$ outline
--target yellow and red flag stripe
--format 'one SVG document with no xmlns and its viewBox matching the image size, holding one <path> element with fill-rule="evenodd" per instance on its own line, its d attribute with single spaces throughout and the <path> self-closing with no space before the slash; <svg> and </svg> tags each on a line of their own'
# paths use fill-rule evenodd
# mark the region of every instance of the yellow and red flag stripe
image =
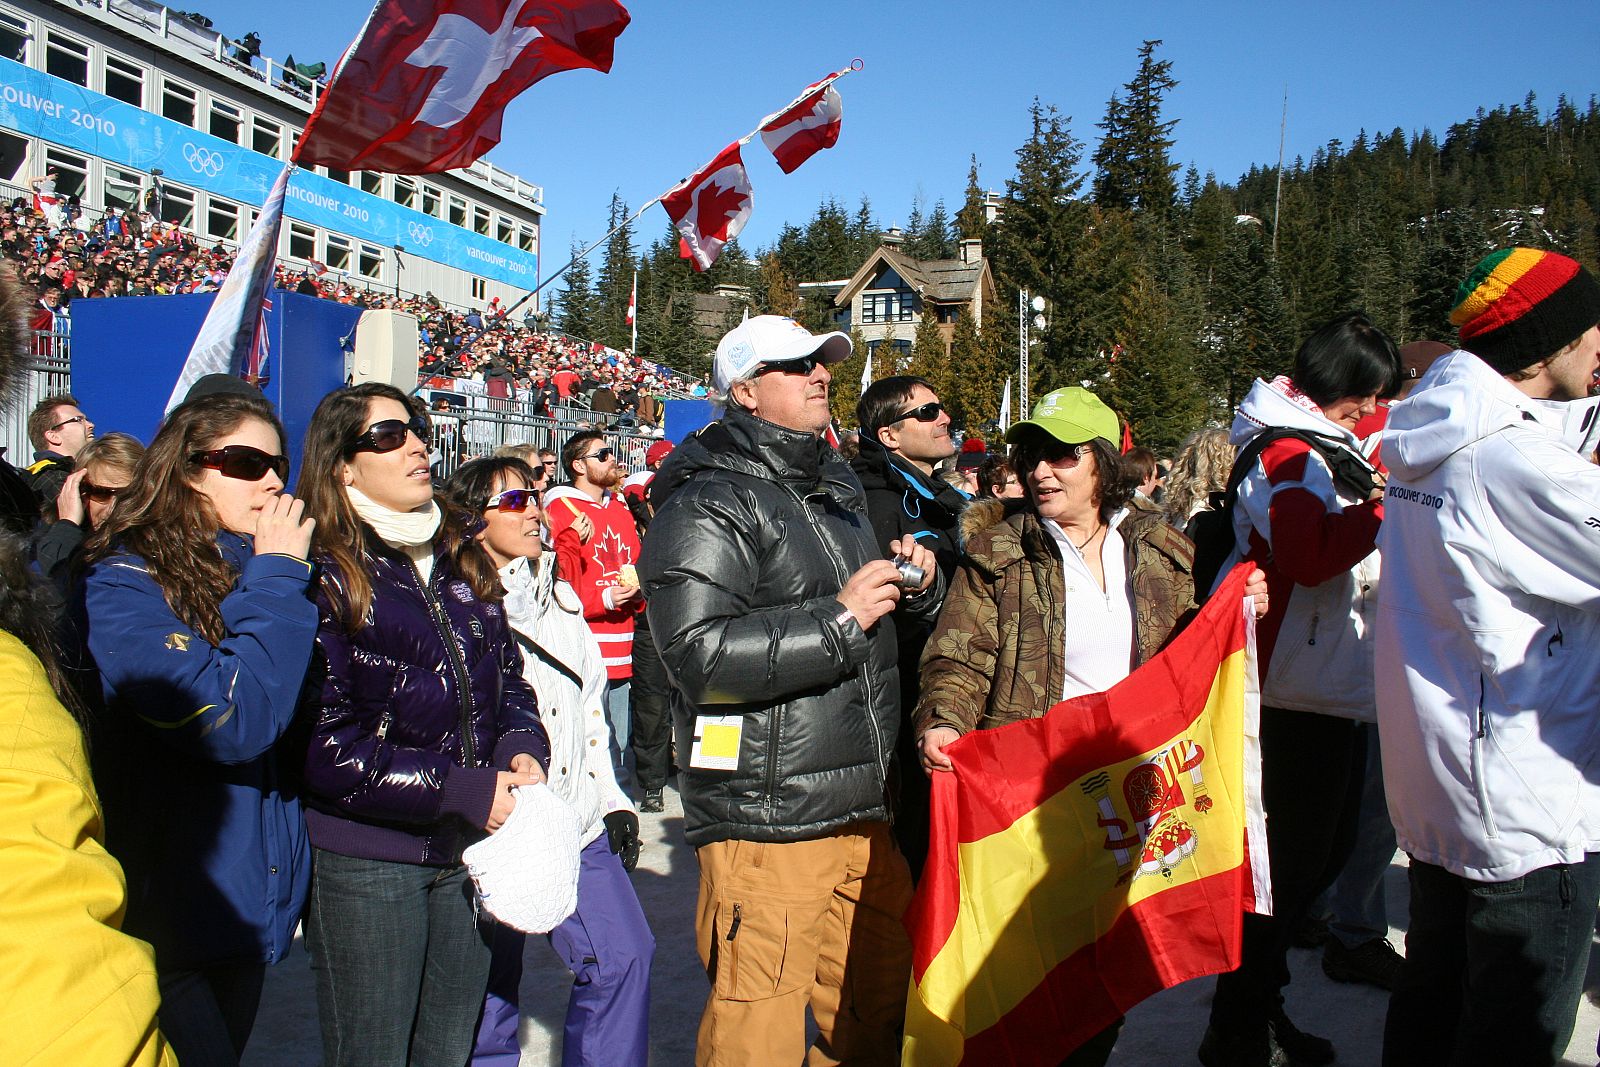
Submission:
<svg viewBox="0 0 1600 1067">
<path fill-rule="evenodd" d="M 1253 615 L 1242 609 L 1246 566 L 1234 572 L 1185 631 L 1157 656 L 1109 691 L 1062 702 L 1041 718 L 968 734 L 947 749 L 955 770 L 933 778 L 933 826 L 929 860 L 908 918 L 915 953 L 903 1063 L 909 1067 L 966 1063 L 1052 1066 L 1147 996 L 1184 980 L 1235 968 L 1239 960 L 1243 913 L 1271 908 L 1259 782 L 1258 714 Z"/>
</svg>

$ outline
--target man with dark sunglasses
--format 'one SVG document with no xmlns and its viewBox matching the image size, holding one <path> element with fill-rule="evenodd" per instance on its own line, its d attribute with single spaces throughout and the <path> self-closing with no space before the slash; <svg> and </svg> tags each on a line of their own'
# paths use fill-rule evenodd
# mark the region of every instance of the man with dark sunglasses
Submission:
<svg viewBox="0 0 1600 1067">
<path fill-rule="evenodd" d="M 579 593 L 586 619 L 599 644 L 608 677 L 606 698 L 618 783 L 627 785 L 628 775 L 625 764 L 631 737 L 630 690 L 635 617 L 645 606 L 635 570 L 641 546 L 631 512 L 619 491 L 623 476 L 614 449 L 597 430 L 575 433 L 563 446 L 561 459 L 572 484 L 551 487 L 546 494 L 546 520 L 556 547 L 558 571 Z M 591 536 L 583 537 L 578 524 L 585 517 L 592 526 Z"/>
<path fill-rule="evenodd" d="M 859 451 L 851 463 L 865 490 L 868 515 L 881 550 L 888 556 L 890 543 L 911 538 L 933 553 L 946 584 L 952 579 L 960 553 L 957 524 L 968 497 L 932 472 L 957 451 L 950 434 L 950 417 L 929 383 L 918 376 L 898 375 L 875 380 L 863 393 L 856 410 L 860 432 Z M 902 774 L 894 832 L 915 876 L 919 874 L 928 849 L 929 785 L 926 775 Z M 935 620 L 930 616 L 920 623 L 901 608 L 895 614 L 899 653 L 902 706 L 909 714 L 919 697 L 919 660 Z M 903 767 L 917 767 L 917 753 L 911 731 L 902 723 L 897 754 Z"/>
<path fill-rule="evenodd" d="M 659 470 L 650 494 L 657 507 L 641 563 L 651 630 L 671 682 L 686 838 L 696 848 L 701 877 L 695 934 L 713 985 L 700 1025 L 695 1063 L 701 1067 L 802 1062 L 808 1004 L 818 1025 L 814 1062 L 898 1063 L 911 949 L 901 920 L 913 890 L 909 872 L 890 832 L 887 792 L 901 712 L 892 608 L 904 598 L 917 620 L 934 613 L 943 589 L 932 554 L 910 539 L 888 546 L 924 573 L 904 578 L 883 551 L 866 517 L 860 481 L 821 435 L 829 423 L 830 365 L 848 357 L 852 345 L 843 333 L 815 336 L 790 318 L 757 315 L 731 330 L 718 345 L 713 372 L 725 409 L 722 418 L 681 443 Z"/>
<path fill-rule="evenodd" d="M 34 449 L 34 461 L 26 470 L 26 477 L 41 501 L 47 503 L 54 502 L 75 466 L 76 458 L 93 438 L 94 425 L 80 408 L 75 397 L 66 392 L 43 398 L 30 412 L 27 425 L 29 437 Z"/>
</svg>

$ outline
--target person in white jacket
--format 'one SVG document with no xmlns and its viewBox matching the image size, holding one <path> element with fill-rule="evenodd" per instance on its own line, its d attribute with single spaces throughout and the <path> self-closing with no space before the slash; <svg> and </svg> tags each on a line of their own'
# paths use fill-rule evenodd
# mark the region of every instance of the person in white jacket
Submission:
<svg viewBox="0 0 1600 1067">
<path fill-rule="evenodd" d="M 1595 387 L 1600 363 L 1600 283 L 1575 261 L 1554 253 L 1516 247 L 1481 260 L 1458 291 L 1454 313 L 1462 349 L 1437 360 L 1408 399 L 1391 408 L 1382 452 L 1390 472 L 1380 544 L 1385 571 L 1376 620 L 1376 692 L 1387 796 L 1399 843 L 1411 856 L 1408 949 L 1390 1005 L 1385 1034 L 1384 1064 L 1553 1064 L 1563 1056 L 1573 1026 L 1600 897 L 1600 535 L 1600 475 L 1591 441 L 1579 451 L 1565 427 L 1596 421 L 1568 417 Z"/>
<path fill-rule="evenodd" d="M 542 547 L 537 476 L 524 461 L 510 456 L 470 461 L 454 474 L 445 487 L 452 497 L 484 520 L 478 537 L 499 570 L 507 616 L 523 655 L 524 676 L 534 691 L 551 747 L 548 785 L 576 811 L 583 835 L 576 912 L 550 933 L 550 940 L 576 977 L 565 1022 L 562 1067 L 644 1067 L 647 1061 L 650 976 L 655 942 L 628 876 L 639 856 L 639 819 L 615 778 L 609 748 L 610 731 L 604 713 L 606 671 L 597 641 L 585 623 L 577 591 L 556 575 L 556 558 Z M 497 925 L 488 995 L 471 1064 L 475 1067 L 515 1067 L 518 1061 L 517 1025 L 524 936 Z"/>
</svg>

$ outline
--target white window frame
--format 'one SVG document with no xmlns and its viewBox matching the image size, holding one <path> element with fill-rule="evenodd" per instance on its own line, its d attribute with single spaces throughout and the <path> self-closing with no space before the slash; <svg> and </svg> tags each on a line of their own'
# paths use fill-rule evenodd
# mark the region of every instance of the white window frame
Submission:
<svg viewBox="0 0 1600 1067">
<path fill-rule="evenodd" d="M 49 68 L 51 52 L 58 49 L 71 55 L 76 59 L 81 59 L 84 65 L 83 82 L 76 82 L 71 79 L 62 78 L 89 89 L 92 66 L 92 50 L 89 43 L 51 27 L 46 32 L 46 49 L 45 63 L 46 73 L 50 73 Z M 62 77 L 58 74 L 51 76 Z"/>
<path fill-rule="evenodd" d="M 102 89 L 107 96 L 143 109 L 145 105 L 147 82 L 147 72 L 144 67 L 120 55 L 107 51 L 104 55 L 104 62 L 102 74 Z M 138 101 L 129 101 L 111 92 L 110 79 L 115 76 L 138 84 Z"/>
</svg>

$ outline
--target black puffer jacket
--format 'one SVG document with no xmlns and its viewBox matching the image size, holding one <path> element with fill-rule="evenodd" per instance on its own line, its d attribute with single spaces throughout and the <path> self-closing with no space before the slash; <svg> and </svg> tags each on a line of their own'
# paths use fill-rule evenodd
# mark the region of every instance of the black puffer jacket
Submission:
<svg viewBox="0 0 1600 1067">
<path fill-rule="evenodd" d="M 856 820 L 886 820 L 885 788 L 900 715 L 894 625 L 887 617 L 866 634 L 851 620 L 837 622 L 844 609 L 836 597 L 851 574 L 879 555 L 858 480 L 836 452 L 814 435 L 785 429 L 735 409 L 727 415 L 690 438 L 672 454 L 653 482 L 652 499 L 658 511 L 645 540 L 639 570 L 647 598 L 650 625 L 673 684 L 671 697 L 682 772 L 687 839 L 693 846 L 730 838 L 778 842 L 811 839 Z M 726 772 L 688 770 L 694 717 L 697 713 L 743 717 L 738 770 Z M 939 588 L 919 597 L 933 611 Z"/>
</svg>

